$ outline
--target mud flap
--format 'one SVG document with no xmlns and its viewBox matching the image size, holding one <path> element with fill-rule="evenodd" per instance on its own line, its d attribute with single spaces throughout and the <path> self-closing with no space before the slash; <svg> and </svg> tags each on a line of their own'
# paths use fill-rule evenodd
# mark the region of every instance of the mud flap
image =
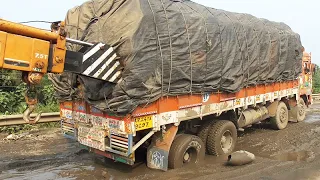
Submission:
<svg viewBox="0 0 320 180">
<path fill-rule="evenodd" d="M 155 134 L 151 144 L 148 149 L 147 154 L 147 166 L 152 169 L 156 169 L 164 171 L 168 171 L 168 163 L 169 151 L 172 143 L 177 133 L 178 129 L 178 127 L 174 125 L 169 125 L 171 126 L 167 126 L 167 129 L 165 133 L 164 133 L 160 131 Z"/>
</svg>

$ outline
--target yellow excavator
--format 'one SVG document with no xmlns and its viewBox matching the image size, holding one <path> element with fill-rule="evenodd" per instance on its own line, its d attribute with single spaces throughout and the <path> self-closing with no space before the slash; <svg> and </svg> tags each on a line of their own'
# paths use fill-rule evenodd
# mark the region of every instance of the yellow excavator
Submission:
<svg viewBox="0 0 320 180">
<path fill-rule="evenodd" d="M 44 30 L 29 26 L 0 19 L 0 68 L 4 69 L 17 70 L 22 71 L 22 78 L 28 87 L 25 97 L 28 107 L 22 116 L 27 123 L 37 123 L 41 116 L 40 112 L 35 118 L 31 118 L 30 115 L 34 111 L 37 100 L 35 93 L 35 86 L 39 84 L 45 73 L 54 73 L 71 72 L 91 76 L 87 71 L 91 69 L 92 62 L 98 59 L 102 59 L 111 58 L 105 55 L 114 49 L 99 42 L 95 44 L 67 38 L 67 34 L 65 30 L 65 22 L 53 22 L 51 25 L 51 31 Z M 67 50 L 66 45 L 67 42 L 84 46 L 81 51 L 75 52 Z M 87 60 L 84 64 L 84 59 Z"/>
</svg>

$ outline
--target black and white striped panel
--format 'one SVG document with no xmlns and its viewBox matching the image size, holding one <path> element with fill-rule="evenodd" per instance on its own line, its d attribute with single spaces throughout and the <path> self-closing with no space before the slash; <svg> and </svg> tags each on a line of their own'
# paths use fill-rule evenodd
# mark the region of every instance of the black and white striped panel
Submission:
<svg viewBox="0 0 320 180">
<path fill-rule="evenodd" d="M 108 81 L 113 83 L 117 83 L 121 81 L 121 69 L 120 64 L 116 59 L 117 55 L 113 47 L 108 46 L 101 43 L 98 43 L 93 46 L 84 53 L 83 60 L 82 71 L 82 75 L 88 76 L 94 78 L 103 80 Z"/>
</svg>

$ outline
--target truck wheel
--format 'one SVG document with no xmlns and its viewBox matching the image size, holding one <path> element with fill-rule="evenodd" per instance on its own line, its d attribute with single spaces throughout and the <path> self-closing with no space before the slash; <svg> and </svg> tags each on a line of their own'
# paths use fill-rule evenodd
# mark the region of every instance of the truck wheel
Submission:
<svg viewBox="0 0 320 180">
<path fill-rule="evenodd" d="M 209 131 L 207 141 L 207 150 L 210 155 L 220 156 L 221 155 L 230 153 L 234 150 L 237 139 L 237 130 L 233 122 L 226 120 L 220 120 L 218 121 L 212 125 Z"/>
<path fill-rule="evenodd" d="M 280 101 L 277 108 L 275 117 L 272 117 L 270 118 L 271 126 L 273 129 L 280 130 L 284 129 L 287 126 L 289 118 L 288 111 L 286 104 L 284 102 Z"/>
<path fill-rule="evenodd" d="M 211 120 L 213 121 L 208 121 L 206 122 L 201 126 L 199 131 L 197 135 L 202 141 L 205 145 L 206 146 L 207 139 L 208 135 L 208 133 L 212 125 L 213 124 L 217 121 Z"/>
<path fill-rule="evenodd" d="M 306 116 L 306 105 L 303 99 L 301 97 L 298 101 L 297 106 L 297 121 L 300 122 L 305 120 Z"/>
<path fill-rule="evenodd" d="M 183 134 L 178 137 L 174 140 L 172 144 L 169 152 L 168 163 L 168 167 L 174 169 L 193 164 L 197 164 L 202 160 L 204 159 L 205 155 L 205 146 L 201 139 L 198 137 L 193 135 Z"/>
</svg>

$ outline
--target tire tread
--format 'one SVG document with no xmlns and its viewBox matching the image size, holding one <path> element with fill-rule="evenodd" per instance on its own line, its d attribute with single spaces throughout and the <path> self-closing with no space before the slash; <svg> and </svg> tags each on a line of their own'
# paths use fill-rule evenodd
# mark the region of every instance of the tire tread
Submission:
<svg viewBox="0 0 320 180">
<path fill-rule="evenodd" d="M 277 108 L 276 115 L 276 116 L 270 118 L 271 128 L 276 130 L 280 130 L 285 129 L 285 128 L 287 125 L 284 127 L 280 127 L 282 126 L 278 120 L 278 115 L 279 117 L 278 111 L 281 107 L 282 106 L 286 108 L 287 114 L 287 120 L 286 124 L 288 124 L 289 118 L 289 113 L 287 107 L 287 106 L 284 102 L 280 101 Z"/>
<path fill-rule="evenodd" d="M 198 132 L 197 136 L 202 140 L 206 147 L 206 153 L 207 151 L 207 144 L 208 134 L 210 129 L 213 124 L 217 122 L 216 120 L 210 120 L 212 121 L 208 121 L 203 124 L 200 128 L 199 132 Z"/>
<path fill-rule="evenodd" d="M 185 150 L 183 150 L 185 147 L 185 143 L 189 142 L 191 138 L 196 138 L 201 144 L 203 149 L 204 148 L 205 148 L 204 144 L 201 139 L 197 136 L 192 135 L 188 134 L 182 134 L 174 140 L 169 151 L 168 163 L 168 167 L 173 169 L 182 167 L 181 166 L 181 162 L 176 158 L 179 158 L 178 154 L 183 151 Z M 203 151 L 203 157 L 205 153 Z M 202 154 L 199 155 L 202 156 Z M 200 158 L 202 158 L 201 156 Z"/>
<path fill-rule="evenodd" d="M 233 123 L 233 122 L 226 120 L 220 120 L 213 124 L 212 124 L 211 128 L 210 128 L 207 140 L 207 150 L 210 155 L 214 155 L 217 156 L 222 155 L 219 151 L 216 146 L 217 140 L 218 142 L 217 136 L 218 138 L 219 134 L 223 128 L 225 126 L 226 126 L 231 123 L 235 127 Z"/>
</svg>

